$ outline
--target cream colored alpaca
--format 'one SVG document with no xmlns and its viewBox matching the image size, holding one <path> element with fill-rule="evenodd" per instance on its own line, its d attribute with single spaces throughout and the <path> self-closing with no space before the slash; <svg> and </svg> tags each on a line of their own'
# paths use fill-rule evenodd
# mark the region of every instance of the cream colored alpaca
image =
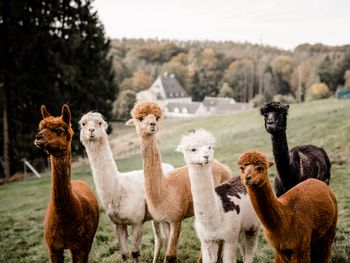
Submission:
<svg viewBox="0 0 350 263">
<path fill-rule="evenodd" d="M 239 176 L 231 179 L 215 188 L 210 168 L 214 157 L 214 152 L 215 140 L 212 134 L 203 129 L 197 129 L 191 131 L 184 135 L 177 149 L 178 151 L 182 152 L 189 171 L 195 216 L 195 223 L 196 231 L 201 243 L 202 259 L 204 263 L 213 263 L 218 261 L 221 256 L 218 251 L 222 251 L 222 263 L 234 263 L 237 261 L 236 254 L 237 248 L 239 243 L 245 263 L 252 263 L 255 254 L 259 230 L 260 225 L 244 186 L 241 181 Z"/>
<path fill-rule="evenodd" d="M 187 167 L 180 167 L 168 173 L 164 176 L 161 164 L 161 158 L 157 142 L 156 134 L 159 128 L 159 121 L 162 116 L 162 110 L 155 102 L 139 102 L 134 107 L 131 113 L 133 118 L 126 123 L 129 124 L 134 124 L 139 137 L 143 162 L 145 179 L 146 197 L 149 210 L 155 220 L 167 222 L 170 224 L 170 235 L 165 258 L 166 262 L 177 262 L 177 248 L 181 227 L 181 223 L 183 219 L 194 215 L 193 204 Z M 227 167 L 217 161 L 214 161 L 212 167 L 214 183 L 216 185 L 231 178 L 231 172 Z"/>
<path fill-rule="evenodd" d="M 83 116 L 79 122 L 81 128 L 80 135 L 80 140 L 85 147 L 87 152 L 97 192 L 103 206 L 109 218 L 114 225 L 115 231 L 120 244 L 123 261 L 127 263 L 129 255 L 127 225 L 132 226 L 132 256 L 134 262 L 138 262 L 140 251 L 142 232 L 142 227 L 144 222 L 153 219 L 147 209 L 145 197 L 144 180 L 143 171 L 140 170 L 123 173 L 119 172 L 115 163 L 108 140 L 107 129 L 107 124 L 102 115 L 96 112 L 89 112 Z M 159 223 L 153 222 L 155 238 L 155 248 L 153 262 L 157 261 L 162 242 L 160 235 Z M 173 170 L 172 166 L 168 164 L 164 164 L 164 169 L 168 171 Z"/>
</svg>

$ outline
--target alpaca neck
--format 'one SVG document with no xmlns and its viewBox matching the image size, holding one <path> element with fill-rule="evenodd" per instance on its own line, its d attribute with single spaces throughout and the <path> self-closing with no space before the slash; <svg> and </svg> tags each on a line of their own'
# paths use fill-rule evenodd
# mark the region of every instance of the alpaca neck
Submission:
<svg viewBox="0 0 350 263">
<path fill-rule="evenodd" d="M 99 141 L 89 142 L 84 143 L 90 164 L 97 193 L 103 204 L 106 209 L 112 201 L 112 197 L 116 195 L 118 180 L 118 173 L 117 166 L 114 160 L 110 145 L 107 138 L 103 138 Z"/>
<path fill-rule="evenodd" d="M 291 175 L 290 166 L 290 160 L 289 153 L 288 144 L 285 131 L 280 131 L 282 132 L 278 132 L 271 134 L 273 153 L 276 166 L 277 173 L 283 182 L 287 184 L 288 188 L 292 187 L 294 185 L 294 181 Z"/>
<path fill-rule="evenodd" d="M 272 230 L 279 227 L 281 222 L 283 218 L 282 210 L 282 206 L 275 195 L 273 191 L 270 183 L 266 177 L 265 181 L 260 185 L 247 186 L 247 191 L 248 193 L 255 211 L 258 217 L 265 228 L 271 231 Z"/>
<path fill-rule="evenodd" d="M 51 179 L 52 184 L 51 191 L 51 200 L 54 206 L 59 211 L 70 211 L 66 208 L 69 208 L 73 200 L 73 196 L 71 182 L 71 155 L 70 150 L 62 155 L 56 156 L 51 155 L 51 164 L 52 170 L 51 174 L 52 180 Z"/>
<path fill-rule="evenodd" d="M 213 222 L 217 222 L 217 220 L 220 214 L 220 209 L 216 197 L 216 193 L 214 188 L 214 184 L 210 166 L 190 165 L 192 164 L 188 165 L 190 182 L 191 182 L 191 189 L 193 200 L 194 209 L 196 216 L 196 220 L 198 220 L 203 224 L 213 225 Z"/>
<path fill-rule="evenodd" d="M 159 205 L 164 198 L 164 194 L 165 195 L 163 170 L 162 170 L 160 153 L 158 147 L 157 141 L 156 140 L 156 136 L 149 135 L 151 136 L 143 137 L 140 142 L 143 161 L 143 165 L 145 181 L 145 187 L 148 201 L 150 201 L 153 206 Z"/>
</svg>

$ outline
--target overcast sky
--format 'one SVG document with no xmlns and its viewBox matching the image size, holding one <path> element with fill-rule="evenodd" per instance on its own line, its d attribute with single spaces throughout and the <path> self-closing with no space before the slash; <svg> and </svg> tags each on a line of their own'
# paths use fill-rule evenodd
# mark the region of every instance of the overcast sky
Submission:
<svg viewBox="0 0 350 263">
<path fill-rule="evenodd" d="M 107 36 L 111 38 L 148 38 L 190 40 L 230 40 L 238 42 L 248 42 L 269 45 L 286 49 L 292 49 L 302 43 L 336 45 L 350 44 L 350 0 L 226 0 L 99 0 L 95 0 L 94 6 L 100 19 L 104 25 Z"/>
</svg>

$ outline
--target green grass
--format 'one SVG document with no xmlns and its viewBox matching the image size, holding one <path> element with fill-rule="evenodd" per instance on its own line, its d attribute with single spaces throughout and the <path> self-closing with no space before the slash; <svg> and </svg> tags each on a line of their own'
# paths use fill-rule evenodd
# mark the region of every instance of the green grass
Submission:
<svg viewBox="0 0 350 263">
<path fill-rule="evenodd" d="M 338 198 L 339 216 L 336 238 L 333 248 L 332 262 L 341 263 L 350 262 L 350 163 L 348 159 L 350 155 L 350 100 L 338 100 L 331 99 L 290 106 L 287 133 L 290 148 L 303 144 L 313 144 L 324 147 L 332 160 L 332 176 L 330 185 Z M 0 252 L 0 262 L 48 262 L 47 250 L 43 238 L 43 216 L 49 200 L 50 188 L 50 177 L 48 173 L 40 179 L 35 178 L 20 182 L 11 184 L 0 187 Z M 263 120 L 256 109 L 244 112 L 189 120 L 163 119 L 159 139 L 163 161 L 179 166 L 184 164 L 182 155 L 174 150 L 181 137 L 187 130 L 198 127 L 207 129 L 216 135 L 217 143 L 216 158 L 229 166 L 235 175 L 239 175 L 236 163 L 240 154 L 244 151 L 252 149 L 263 150 L 272 160 L 272 153 L 270 135 L 264 131 Z M 89 262 L 121 262 L 116 237 L 105 213 L 101 208 L 101 216 L 90 257 Z M 200 245 L 193 228 L 193 219 L 186 219 L 183 224 L 180 241 L 179 254 L 180 262 L 196 262 Z M 142 262 L 151 262 L 153 251 L 153 236 L 149 222 L 146 222 L 142 242 Z M 263 263 L 272 262 L 274 257 L 273 252 L 261 234 L 259 239 L 257 256 L 254 261 Z M 118 168 L 122 171 L 142 168 L 142 160 L 139 153 L 128 158 L 117 160 Z M 121 124 L 113 124 L 113 133 L 109 136 L 117 140 L 119 136 L 129 134 L 130 140 L 135 140 L 136 134 L 134 127 L 126 127 Z M 84 179 L 94 188 L 89 165 L 85 164 L 73 169 L 73 179 Z M 272 179 L 275 173 L 274 167 L 270 171 Z M 66 253 L 68 262 L 69 253 Z"/>
</svg>

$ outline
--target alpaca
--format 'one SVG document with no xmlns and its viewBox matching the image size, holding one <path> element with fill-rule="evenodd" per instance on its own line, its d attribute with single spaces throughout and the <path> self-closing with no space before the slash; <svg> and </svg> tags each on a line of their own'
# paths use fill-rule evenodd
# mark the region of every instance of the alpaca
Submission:
<svg viewBox="0 0 350 263">
<path fill-rule="evenodd" d="M 46 152 L 50 155 L 52 171 L 51 174 L 52 179 L 51 192 L 51 197 L 45 217 L 44 226 L 44 235 L 49 251 L 51 262 L 63 262 L 64 259 L 63 250 L 68 248 L 71 252 L 73 262 L 88 262 L 88 257 L 99 221 L 99 209 L 98 202 L 94 194 L 90 188 L 85 182 L 78 180 L 71 181 L 71 144 L 73 133 L 71 126 L 71 114 L 68 105 L 62 105 L 62 115 L 58 117 L 54 117 L 49 114 L 44 105 L 41 105 L 41 113 L 43 118 L 39 125 L 39 132 L 36 136 L 35 145 Z"/>
<path fill-rule="evenodd" d="M 245 187 L 242 183 L 239 176 L 233 178 L 215 187 L 210 169 L 214 156 L 214 152 L 215 140 L 212 134 L 203 129 L 198 129 L 188 132 L 182 139 L 177 150 L 183 153 L 186 164 L 187 164 L 191 187 L 195 217 L 195 225 L 196 231 L 201 243 L 201 250 L 204 263 L 211 262 L 217 262 L 220 256 L 218 251 L 222 250 L 222 263 L 233 263 L 237 261 L 236 254 L 238 243 L 240 244 L 242 254 L 245 263 L 252 263 L 255 254 L 259 230 L 260 225 L 246 191 Z M 222 245 L 222 249 L 218 248 Z"/>
<path fill-rule="evenodd" d="M 324 149 L 313 145 L 305 145 L 294 147 L 289 151 L 286 135 L 287 117 L 289 105 L 284 105 L 278 102 L 271 102 L 264 105 L 260 110 L 261 115 L 263 115 L 265 120 L 265 128 L 267 132 L 271 134 L 273 153 L 276 165 L 277 175 L 274 182 L 274 186 L 277 197 L 281 196 L 284 193 L 297 184 L 309 178 L 315 178 L 325 182 L 325 183 L 329 185 L 331 164 L 327 155 Z"/>
<path fill-rule="evenodd" d="M 275 251 L 275 262 L 329 263 L 331 259 L 331 249 L 335 236 L 338 213 L 336 197 L 327 185 L 322 181 L 312 178 L 306 180 L 295 186 L 280 197 L 276 197 L 273 192 L 271 184 L 268 177 L 267 170 L 272 164 L 267 159 L 265 155 L 260 152 L 254 151 L 242 154 L 238 162 L 241 170 L 240 175 L 249 195 L 256 213 L 264 228 L 264 234 L 266 238 Z"/>
<path fill-rule="evenodd" d="M 147 102 L 137 102 L 131 112 L 133 118 L 128 121 L 127 125 L 135 125 L 140 142 L 140 146 L 143 160 L 147 204 L 150 212 L 155 220 L 162 222 L 166 222 L 170 224 L 170 234 L 165 257 L 166 262 L 177 262 L 177 248 L 181 227 L 182 219 L 194 216 L 193 204 L 188 173 L 188 168 L 185 166 L 178 168 L 164 175 L 161 165 L 161 158 L 156 137 L 163 112 L 159 105 L 153 102 Z M 212 171 L 214 184 L 217 185 L 231 177 L 231 173 L 228 167 L 215 160 L 212 165 Z"/>
<path fill-rule="evenodd" d="M 107 131 L 108 125 L 103 116 L 97 112 L 89 112 L 83 116 L 79 122 L 80 128 L 80 139 L 86 150 L 89 160 L 98 196 L 109 218 L 113 225 L 121 247 L 123 261 L 127 263 L 129 255 L 127 225 L 132 226 L 132 237 L 133 241 L 131 254 L 133 258 L 134 262 L 138 262 L 138 258 L 140 254 L 142 231 L 143 223 L 152 219 L 146 205 L 143 170 L 138 170 L 122 173 L 118 170 L 114 160 L 108 138 Z M 160 224 L 152 221 L 155 235 L 155 248 L 153 262 L 157 261 L 161 245 L 163 241 L 160 236 L 161 230 L 159 229 Z M 163 164 L 163 168 L 166 172 L 175 168 L 169 164 Z"/>
</svg>

